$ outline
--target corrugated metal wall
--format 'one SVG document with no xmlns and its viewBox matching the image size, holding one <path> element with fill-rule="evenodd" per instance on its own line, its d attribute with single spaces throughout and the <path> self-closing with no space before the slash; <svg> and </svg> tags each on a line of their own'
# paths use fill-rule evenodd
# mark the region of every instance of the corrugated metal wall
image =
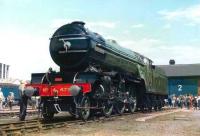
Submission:
<svg viewBox="0 0 200 136">
<path fill-rule="evenodd" d="M 200 78 L 198 81 L 198 94 L 200 97 Z"/>
<path fill-rule="evenodd" d="M 9 92 L 13 92 L 14 94 L 15 100 L 19 100 L 20 98 L 19 87 L 17 86 L 0 86 L 4 95 L 5 98 L 7 98 L 9 94 Z"/>
<path fill-rule="evenodd" d="M 178 78 L 169 78 L 168 81 L 168 87 L 169 95 L 175 94 L 176 95 L 182 95 L 191 94 L 196 96 L 196 94 L 197 96 L 199 92 L 200 93 L 200 78 L 196 78 L 180 77 Z"/>
</svg>

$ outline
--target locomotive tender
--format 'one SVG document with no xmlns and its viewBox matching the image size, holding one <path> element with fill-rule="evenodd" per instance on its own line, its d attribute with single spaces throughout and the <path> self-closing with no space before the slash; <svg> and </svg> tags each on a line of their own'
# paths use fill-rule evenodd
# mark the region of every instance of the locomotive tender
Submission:
<svg viewBox="0 0 200 136">
<path fill-rule="evenodd" d="M 55 32 L 50 40 L 50 53 L 53 60 L 60 67 L 60 71 L 56 72 L 51 69 L 51 67 L 47 73 L 38 73 L 32 74 L 31 83 L 26 86 L 25 92 L 25 96 L 36 95 L 41 97 L 41 101 L 40 104 L 43 117 L 48 120 L 53 118 L 54 114 L 67 111 L 73 115 L 73 116 L 82 118 L 83 120 L 87 120 L 90 115 L 100 111 L 104 116 L 109 117 L 112 113 L 114 111 L 122 115 L 125 110 L 127 110 L 132 113 L 138 108 L 142 110 L 146 109 L 151 110 L 153 107 L 156 111 L 162 108 L 164 99 L 167 95 L 166 83 L 167 81 L 163 71 L 153 65 L 151 60 L 135 52 L 120 46 L 113 40 L 106 40 L 100 35 L 89 30 L 84 27 L 84 22 L 76 21 L 61 27 Z M 22 109 L 20 117 L 21 121 L 25 118 L 25 114 Z"/>
</svg>

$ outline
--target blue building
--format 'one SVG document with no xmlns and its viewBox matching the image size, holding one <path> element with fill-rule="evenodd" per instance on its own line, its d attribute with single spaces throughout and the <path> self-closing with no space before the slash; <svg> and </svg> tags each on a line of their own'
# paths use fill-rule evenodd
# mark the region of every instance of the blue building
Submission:
<svg viewBox="0 0 200 136">
<path fill-rule="evenodd" d="M 3 93 L 5 98 L 7 98 L 9 94 L 9 92 L 13 92 L 14 94 L 15 99 L 17 102 L 20 98 L 20 96 L 19 85 L 14 84 L 10 83 L 0 83 L 0 87 Z"/>
<path fill-rule="evenodd" d="M 168 78 L 168 91 L 169 95 L 174 95 L 172 94 L 178 95 L 182 95 L 191 94 L 194 96 L 200 95 L 200 64 L 173 64 L 171 65 L 162 65 L 158 67 L 160 67 L 165 71 L 166 75 Z"/>
</svg>

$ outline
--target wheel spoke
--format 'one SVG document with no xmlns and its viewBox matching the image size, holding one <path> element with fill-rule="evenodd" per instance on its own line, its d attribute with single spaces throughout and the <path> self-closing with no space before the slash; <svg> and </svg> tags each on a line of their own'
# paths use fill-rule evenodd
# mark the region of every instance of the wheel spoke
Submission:
<svg viewBox="0 0 200 136">
<path fill-rule="evenodd" d="M 80 109 L 80 116 L 83 120 L 87 120 L 89 118 L 90 114 L 90 107 L 89 109 L 90 105 L 90 102 L 88 97 L 87 96 L 83 96 L 81 103 L 81 107 L 84 107 Z"/>
<path fill-rule="evenodd" d="M 129 103 L 128 108 L 131 113 L 135 112 L 137 104 L 137 98 L 132 96 L 130 96 L 129 101 Z"/>
<path fill-rule="evenodd" d="M 103 105 L 102 113 L 103 111 L 104 116 L 109 117 L 112 113 L 113 108 L 113 104 L 108 100 L 104 100 L 106 101 L 102 102 L 102 107 Z"/>
<path fill-rule="evenodd" d="M 125 110 L 125 103 L 122 102 L 118 100 L 116 104 L 116 109 L 118 114 L 123 114 Z"/>
</svg>

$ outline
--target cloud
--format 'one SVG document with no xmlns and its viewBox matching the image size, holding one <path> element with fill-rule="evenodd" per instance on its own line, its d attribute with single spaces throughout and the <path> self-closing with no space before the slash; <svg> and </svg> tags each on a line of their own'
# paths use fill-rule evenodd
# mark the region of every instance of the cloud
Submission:
<svg viewBox="0 0 200 136">
<path fill-rule="evenodd" d="M 199 5 L 195 5 L 180 9 L 179 9 L 172 11 L 163 10 L 158 12 L 158 14 L 159 14 L 166 20 L 170 21 L 181 20 L 183 19 L 190 22 L 198 24 L 200 23 L 200 3 Z"/>
<path fill-rule="evenodd" d="M 143 28 L 145 26 L 142 24 L 134 24 L 136 25 L 132 25 L 131 28 Z"/>
<path fill-rule="evenodd" d="M 87 26 L 92 27 L 101 27 L 113 29 L 116 28 L 116 24 L 118 23 L 114 22 L 108 22 L 104 21 L 106 22 L 87 22 Z"/>
<path fill-rule="evenodd" d="M 151 57 L 151 50 L 155 48 L 157 49 L 162 42 L 161 41 L 157 39 L 147 38 L 142 38 L 144 39 L 136 40 L 119 40 L 119 44 L 124 47 L 130 49 L 139 53 L 145 56 L 151 58 L 149 59 L 154 59 L 152 58 Z"/>
<path fill-rule="evenodd" d="M 176 63 L 182 64 L 195 63 L 199 63 L 200 61 L 200 56 L 193 54 L 198 54 L 199 50 L 199 46 L 197 45 L 169 45 L 161 40 L 148 38 L 143 38 L 145 39 L 135 40 L 127 40 L 119 41 L 119 44 L 124 47 L 130 49 L 139 53 L 153 60 L 154 64 L 159 65 L 167 65 L 170 59 L 175 59 Z"/>
<path fill-rule="evenodd" d="M 181 45 L 167 46 L 168 45 L 159 47 L 159 49 L 160 53 L 158 53 L 169 61 L 170 57 L 171 58 L 175 59 L 176 62 L 180 64 L 184 64 L 199 63 L 200 61 L 200 56 L 194 54 L 198 54 L 199 50 L 199 46 L 195 45 L 194 46 L 188 45 Z M 155 60 L 157 60 L 160 58 L 155 58 Z"/>
<path fill-rule="evenodd" d="M 162 27 L 165 29 L 170 29 L 171 28 L 171 24 L 167 24 Z"/>
<path fill-rule="evenodd" d="M 151 47 L 149 46 L 154 46 L 159 44 L 162 42 L 160 40 L 151 38 L 144 38 L 140 40 L 122 40 L 124 41 L 119 40 L 121 44 L 125 46 L 126 47 L 132 47 L 130 48 L 134 47 L 147 46 Z"/>
<path fill-rule="evenodd" d="M 5 27 L 5 29 L 1 27 L 0 35 L 1 39 L 0 40 L 0 49 L 1 47 L 0 54 L 0 62 L 3 63 L 10 65 L 10 70 L 9 77 L 15 78 L 26 79 L 30 79 L 31 73 L 40 72 L 46 72 L 47 69 L 51 66 L 57 68 L 56 66 L 51 59 L 50 55 L 49 54 L 49 41 L 48 36 L 37 35 L 23 31 L 24 30 L 13 28 L 9 28 Z"/>
<path fill-rule="evenodd" d="M 193 27 L 197 25 L 197 24 L 191 22 L 189 23 L 183 24 L 186 26 L 188 26 Z"/>
<path fill-rule="evenodd" d="M 142 38 L 144 39 L 136 40 L 119 40 L 120 44 L 124 46 L 129 48 L 133 48 L 134 50 L 135 47 L 139 49 L 141 47 L 149 47 L 154 46 L 160 44 L 161 41 L 157 40 L 159 39 L 146 38 Z M 142 49 L 145 50 L 145 49 L 146 48 Z"/>
</svg>

